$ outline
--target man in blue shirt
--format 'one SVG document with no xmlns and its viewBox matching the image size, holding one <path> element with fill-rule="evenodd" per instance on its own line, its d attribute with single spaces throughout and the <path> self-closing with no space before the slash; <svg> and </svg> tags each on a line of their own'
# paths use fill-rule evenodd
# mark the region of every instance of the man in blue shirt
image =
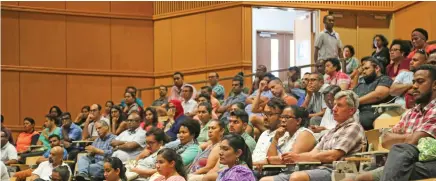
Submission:
<svg viewBox="0 0 436 181">
<path fill-rule="evenodd" d="M 35 162 L 38 164 L 45 161 L 48 161 L 50 154 L 50 150 L 56 146 L 60 146 L 61 144 L 61 140 L 59 136 L 55 134 L 54 134 L 50 136 L 49 135 L 50 148 L 44 152 L 44 154 Z M 67 160 L 68 153 L 66 149 L 64 147 L 63 160 Z"/>
<path fill-rule="evenodd" d="M 62 128 L 62 134 L 64 147 L 68 152 L 69 153 L 68 160 L 75 160 L 76 156 L 80 152 L 79 145 L 71 143 L 73 142 L 71 141 L 78 141 L 82 139 L 82 129 L 78 126 L 72 122 L 71 115 L 69 112 L 65 112 L 61 114 Z"/>
</svg>

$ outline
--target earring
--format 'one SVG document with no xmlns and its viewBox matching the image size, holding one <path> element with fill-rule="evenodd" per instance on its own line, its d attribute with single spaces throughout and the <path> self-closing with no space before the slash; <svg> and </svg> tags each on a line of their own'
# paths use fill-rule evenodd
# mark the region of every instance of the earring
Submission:
<svg viewBox="0 0 436 181">
<path fill-rule="evenodd" d="M 236 162 L 237 165 L 241 164 L 240 163 L 239 157 L 237 157 Z"/>
</svg>

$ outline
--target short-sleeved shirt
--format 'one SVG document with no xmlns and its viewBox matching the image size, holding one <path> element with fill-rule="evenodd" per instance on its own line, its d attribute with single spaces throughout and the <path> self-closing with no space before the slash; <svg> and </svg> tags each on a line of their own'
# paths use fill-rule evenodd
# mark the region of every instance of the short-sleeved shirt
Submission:
<svg viewBox="0 0 436 181">
<path fill-rule="evenodd" d="M 168 104 L 168 97 L 161 97 L 159 98 L 154 101 L 153 100 L 152 106 L 162 106 L 164 104 Z"/>
<path fill-rule="evenodd" d="M 62 140 L 61 128 L 57 127 L 50 133 L 48 133 L 48 137 L 47 138 L 41 135 L 39 136 L 39 140 L 42 142 L 44 147 L 47 148 L 51 148 L 48 138 L 49 136 L 54 135 L 58 135 Z M 49 128 L 45 128 L 44 131 L 49 132 Z"/>
<path fill-rule="evenodd" d="M 343 84 L 347 84 L 347 88 L 350 85 L 351 81 L 350 77 L 346 74 L 342 72 L 338 71 L 332 76 L 325 74 L 324 78 L 324 82 L 325 84 L 341 86 L 339 85 Z"/>
<path fill-rule="evenodd" d="M 406 112 L 399 122 L 394 126 L 393 130 L 398 129 L 400 130 L 400 133 L 405 134 L 410 134 L 419 131 L 425 132 L 430 135 L 434 138 L 436 138 L 436 99 L 434 99 L 428 104 L 423 108 L 421 110 L 421 105 L 417 105 Z"/>
<path fill-rule="evenodd" d="M 338 50 L 342 48 L 342 43 L 341 41 L 338 33 L 334 31 L 330 33 L 326 30 L 319 32 L 319 34 L 315 40 L 315 47 L 319 48 L 318 55 L 318 60 L 324 60 L 330 58 L 335 58 L 339 57 L 338 52 Z"/>
<path fill-rule="evenodd" d="M 402 84 L 412 84 L 413 82 L 413 72 L 409 71 L 403 71 L 396 76 L 394 82 L 393 80 L 394 85 L 395 83 Z M 400 104 L 404 106 L 402 107 L 405 108 L 406 104 L 404 95 L 400 95 L 402 96 L 398 96 L 395 101 L 396 104 Z"/>
<path fill-rule="evenodd" d="M 68 130 L 68 134 L 67 132 L 69 139 L 70 139 L 74 141 L 77 141 L 82 139 L 82 129 L 78 126 L 74 124 L 71 124 L 70 128 Z M 64 130 L 66 129 L 62 129 L 62 132 L 66 131 Z"/>
<path fill-rule="evenodd" d="M 270 130 L 266 130 L 260 135 L 257 143 L 255 148 L 253 152 L 252 159 L 253 162 L 256 162 L 264 160 L 266 156 L 272 140 L 275 135 L 276 131 L 277 130 L 275 130 L 271 132 Z M 285 133 L 280 139 L 279 137 L 278 143 L 279 145 L 283 143 L 285 139 L 286 140 L 287 140 L 289 136 L 289 134 L 290 133 L 286 132 Z"/>
<path fill-rule="evenodd" d="M 371 92 L 375 91 L 376 87 L 379 86 L 384 86 L 389 88 L 392 84 L 392 82 L 393 82 L 391 78 L 385 75 L 382 75 L 378 77 L 372 82 L 371 83 L 367 83 L 361 78 L 358 84 L 353 90 L 359 97 L 362 97 L 370 93 Z M 360 112 L 365 111 L 374 111 L 374 108 L 371 108 L 372 105 L 376 105 L 387 101 L 386 100 L 390 98 L 386 98 L 385 100 L 382 100 L 379 101 L 374 103 L 367 104 L 363 104 L 359 105 L 359 108 Z"/>
<path fill-rule="evenodd" d="M 92 144 L 93 147 L 103 150 L 104 154 L 102 155 L 95 155 L 95 159 L 98 163 L 98 161 L 103 161 L 104 158 L 112 155 L 113 149 L 111 145 L 112 140 L 116 138 L 115 134 L 109 133 L 103 138 L 98 137 Z"/>
<path fill-rule="evenodd" d="M 98 136 L 98 134 L 94 125 L 95 123 L 95 121 L 91 123 L 88 126 L 88 132 L 90 136 L 91 134 L 91 138 L 92 137 Z M 106 118 L 102 116 L 101 117 L 100 121 L 105 121 L 109 126 L 110 128 L 111 126 L 109 119 Z"/>
<path fill-rule="evenodd" d="M 224 100 L 225 90 L 225 88 L 223 86 L 218 83 L 216 85 L 212 87 L 212 91 L 216 93 L 216 99 L 220 100 Z"/>
<path fill-rule="evenodd" d="M 211 121 L 208 121 L 200 130 L 199 136 L 197 137 L 197 141 L 201 143 L 203 142 L 207 142 L 209 138 L 208 135 L 208 131 L 209 125 Z"/>
<path fill-rule="evenodd" d="M 400 70 L 404 70 L 409 71 L 410 67 L 410 63 L 411 59 L 405 58 L 407 59 L 403 59 L 401 63 L 399 64 L 396 73 L 394 70 L 394 63 L 389 64 L 386 69 L 386 75 L 392 78 L 396 77 L 399 74 Z"/>
<path fill-rule="evenodd" d="M 44 180 L 50 180 L 50 177 L 52 173 L 52 170 L 56 167 L 53 167 L 52 163 L 50 163 L 49 161 L 45 161 L 41 163 L 40 163 L 38 167 L 31 173 L 40 176 L 38 177 Z M 67 166 L 68 169 L 70 174 L 69 174 L 71 177 L 71 170 L 67 164 L 63 162 L 61 165 L 62 166 Z"/>
<path fill-rule="evenodd" d="M 184 114 L 191 113 L 193 113 L 198 104 L 195 100 L 191 99 L 187 101 L 182 101 L 182 104 L 181 102 L 184 112 Z"/>
<path fill-rule="evenodd" d="M 7 142 L 2 148 L 1 146 L 1 161 L 5 162 L 11 160 L 17 160 L 18 156 L 17 157 L 17 152 L 15 148 L 11 143 Z"/>
<path fill-rule="evenodd" d="M 328 84 L 323 84 L 319 90 L 318 92 L 314 92 L 312 96 L 307 109 L 309 112 L 310 113 L 316 113 L 320 112 L 327 107 L 325 102 L 323 92 L 325 88 L 329 86 Z"/>
<path fill-rule="evenodd" d="M 345 157 L 362 151 L 362 147 L 366 144 L 366 139 L 364 130 L 360 123 L 352 118 L 351 118 L 346 121 L 342 123 L 337 125 L 332 129 L 327 132 L 322 138 L 320 142 L 316 145 L 316 149 L 321 151 L 334 150 L 341 150 L 345 153 L 343 157 L 338 160 L 342 160 Z"/>
<path fill-rule="evenodd" d="M 136 130 L 132 131 L 130 130 L 126 130 L 121 133 L 115 140 L 130 142 L 135 142 L 141 146 L 136 149 L 136 150 L 129 151 L 128 154 L 132 156 L 139 155 L 144 148 L 145 148 L 146 144 L 145 136 L 146 132 L 140 127 L 139 126 Z"/>
</svg>

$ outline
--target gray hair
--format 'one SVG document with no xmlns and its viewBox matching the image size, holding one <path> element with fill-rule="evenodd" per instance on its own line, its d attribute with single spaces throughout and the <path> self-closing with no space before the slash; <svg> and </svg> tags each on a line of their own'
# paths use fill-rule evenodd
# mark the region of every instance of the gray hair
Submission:
<svg viewBox="0 0 436 181">
<path fill-rule="evenodd" d="M 68 166 L 61 166 L 63 165 L 59 166 L 55 168 L 54 168 L 52 172 L 56 172 L 59 173 L 59 174 L 62 179 L 62 181 L 69 181 L 70 177 L 70 172 Z"/>
<path fill-rule="evenodd" d="M 359 105 L 359 98 L 357 94 L 350 90 L 339 91 L 335 96 L 335 100 L 337 100 L 343 97 L 346 97 L 346 101 L 348 105 L 349 106 L 358 109 Z"/>
<path fill-rule="evenodd" d="M 109 124 L 107 122 L 103 120 L 98 120 L 100 121 L 96 121 L 94 124 L 98 123 L 101 124 L 102 127 L 108 127 L 109 129 Z"/>
</svg>

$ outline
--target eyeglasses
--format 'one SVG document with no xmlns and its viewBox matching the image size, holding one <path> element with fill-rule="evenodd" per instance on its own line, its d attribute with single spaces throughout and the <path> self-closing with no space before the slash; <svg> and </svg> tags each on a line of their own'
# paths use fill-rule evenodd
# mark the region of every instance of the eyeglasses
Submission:
<svg viewBox="0 0 436 181">
<path fill-rule="evenodd" d="M 316 78 L 312 78 L 314 79 L 307 79 L 308 82 L 314 82 L 319 80 Z"/>
<path fill-rule="evenodd" d="M 98 112 L 98 109 L 92 109 L 88 112 Z"/>
<path fill-rule="evenodd" d="M 262 113 L 262 116 L 267 117 L 271 117 L 275 115 L 279 115 L 282 113 L 274 113 L 270 112 L 269 112 Z"/>
</svg>

